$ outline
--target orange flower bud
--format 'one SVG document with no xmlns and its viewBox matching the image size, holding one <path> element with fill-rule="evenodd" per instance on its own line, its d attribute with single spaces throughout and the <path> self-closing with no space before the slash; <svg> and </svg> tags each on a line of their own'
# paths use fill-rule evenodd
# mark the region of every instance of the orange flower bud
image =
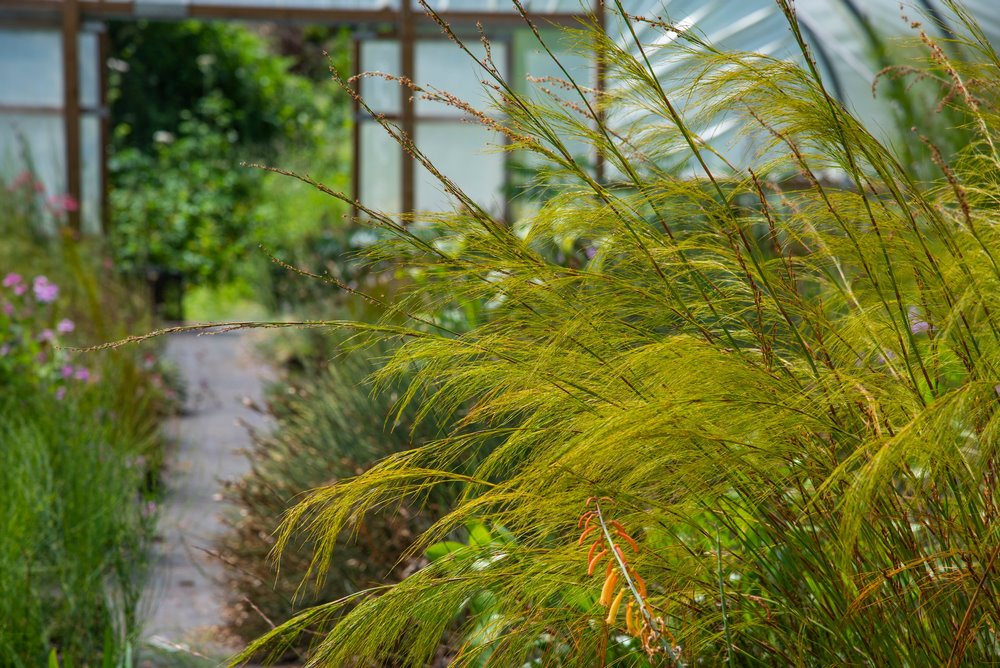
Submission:
<svg viewBox="0 0 1000 668">
<path fill-rule="evenodd" d="M 625 593 L 625 588 L 622 588 L 618 593 L 611 605 L 609 609 L 608 615 L 605 621 L 608 625 L 613 625 L 616 621 L 617 614 L 621 603 Z"/>
<path fill-rule="evenodd" d="M 618 574 L 616 570 L 611 569 L 607 574 L 602 590 L 599 603 L 604 606 L 608 606 L 611 602 L 612 595 L 618 580 Z"/>
</svg>

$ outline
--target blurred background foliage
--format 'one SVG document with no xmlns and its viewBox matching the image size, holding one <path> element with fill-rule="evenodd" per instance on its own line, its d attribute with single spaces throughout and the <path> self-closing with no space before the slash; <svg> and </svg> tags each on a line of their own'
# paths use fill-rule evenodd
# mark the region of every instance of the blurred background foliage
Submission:
<svg viewBox="0 0 1000 668">
<path fill-rule="evenodd" d="M 351 116 L 346 94 L 335 85 L 324 85 L 330 65 L 346 71 L 350 66 L 347 33 L 323 28 L 256 26 L 192 22 L 116 24 L 111 28 L 110 97 L 114 122 L 111 171 L 112 246 L 119 269 L 130 275 L 178 274 L 186 284 L 187 317 L 194 319 L 225 317 L 233 311 L 275 310 L 281 300 L 271 289 L 270 261 L 257 245 L 286 260 L 320 262 L 316 257 L 342 227 L 346 209 L 308 188 L 248 164 L 268 164 L 290 169 L 309 169 L 311 175 L 339 189 L 349 187 Z"/>
</svg>

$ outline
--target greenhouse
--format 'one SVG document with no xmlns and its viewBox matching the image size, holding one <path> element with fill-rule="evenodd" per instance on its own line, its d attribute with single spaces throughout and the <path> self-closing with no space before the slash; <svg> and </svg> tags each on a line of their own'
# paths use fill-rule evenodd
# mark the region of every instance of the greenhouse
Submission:
<svg viewBox="0 0 1000 668">
<path fill-rule="evenodd" d="M 108 137 L 104 29 L 106 21 L 183 20 L 290 22 L 349 26 L 354 36 L 354 71 L 381 71 L 454 93 L 477 104 L 488 102 L 475 63 L 458 60 L 440 30 L 412 0 L 373 3 L 314 0 L 131 0 L 3 0 L 0 4 L 0 65 L 5 92 L 0 100 L 0 150 L 9 164 L 21 151 L 21 137 L 49 190 L 67 192 L 81 202 L 80 216 L 83 230 L 101 230 Z M 896 0 L 800 0 L 796 4 L 799 19 L 834 92 L 864 117 L 879 117 L 871 93 L 872 80 L 881 67 L 871 35 L 902 33 L 907 28 Z M 503 213 L 502 196 L 508 173 L 507 156 L 491 150 L 469 170 L 464 157 L 500 140 L 461 121 L 461 111 L 418 98 L 391 81 L 366 79 L 362 91 L 375 112 L 397 122 L 447 175 L 454 176 L 479 201 Z M 669 17 L 675 24 L 700 33 L 719 47 L 795 57 L 796 51 L 775 4 L 769 0 L 666 0 L 653 4 L 628 0 L 627 11 L 640 15 Z M 435 181 L 358 109 L 354 137 L 354 195 L 379 209 L 395 211 L 435 210 L 446 202 Z M 509 4 L 500 0 L 443 1 L 429 5 L 463 35 L 473 35 L 479 21 L 495 45 L 495 57 L 511 81 L 559 75 Z M 544 25 L 574 25 L 593 9 L 573 0 L 548 0 L 524 5 Z M 1000 40 L 1000 17 L 987 0 L 966 3 L 991 39 Z M 615 81 L 603 81 L 593 63 L 570 62 L 592 85 L 615 86 Z M 912 8 L 939 16 L 943 9 L 938 0 L 925 0 Z M 614 34 L 615 12 L 608 6 L 602 11 Z"/>
<path fill-rule="evenodd" d="M 403 0 L 0 0 L 0 668 L 209 668 L 215 666 L 331 668 L 626 668 L 1000 665 L 1000 4 L 995 0 Z"/>
</svg>

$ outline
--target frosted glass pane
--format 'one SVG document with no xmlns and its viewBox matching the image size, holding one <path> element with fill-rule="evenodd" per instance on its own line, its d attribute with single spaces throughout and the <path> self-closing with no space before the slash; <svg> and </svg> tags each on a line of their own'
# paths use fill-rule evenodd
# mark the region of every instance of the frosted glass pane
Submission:
<svg viewBox="0 0 1000 668">
<path fill-rule="evenodd" d="M 0 29 L 0 98 L 0 104 L 48 106 L 61 106 L 63 93 L 61 46 L 59 32 L 50 30 L 22 30 Z"/>
<path fill-rule="evenodd" d="M 394 140 L 386 134 L 385 130 L 375 122 L 365 122 L 360 124 L 360 152 L 356 158 L 360 163 L 360 198 L 363 204 L 374 209 L 391 213 L 401 212 L 401 154 L 402 150 Z"/>
<path fill-rule="evenodd" d="M 99 77 L 100 55 L 98 36 L 94 33 L 82 32 L 78 37 L 79 86 L 80 96 L 80 104 L 84 107 L 95 108 L 99 105 L 100 93 L 100 81 Z"/>
<path fill-rule="evenodd" d="M 448 39 L 418 41 L 415 48 L 415 81 L 425 88 L 435 88 L 454 95 L 480 109 L 487 110 L 490 104 L 489 90 L 481 83 L 486 76 L 481 66 L 464 54 Z M 415 105 L 416 115 L 454 116 L 458 117 L 464 115 L 461 111 L 441 103 L 432 102 L 418 97 Z M 492 56 L 501 73 L 506 77 L 507 45 L 502 42 L 494 42 L 491 46 Z M 485 51 L 481 44 L 470 40 L 468 46 L 478 59 L 484 57 Z"/>
<path fill-rule="evenodd" d="M 61 117 L 57 115 L 31 115 L 0 113 L 0 169 L 9 174 L 27 168 L 23 154 L 23 146 L 28 145 L 28 160 L 34 172 L 44 185 L 48 194 L 64 193 L 66 188 L 64 169 L 65 140 Z"/>
<path fill-rule="evenodd" d="M 496 147 L 502 143 L 498 134 L 472 124 L 447 122 L 425 122 L 416 124 L 416 144 L 439 170 L 475 201 L 495 215 L 503 213 L 504 155 Z M 438 180 L 418 164 L 416 178 L 415 206 L 417 210 L 428 211 L 450 210 L 454 205 Z"/>
<path fill-rule="evenodd" d="M 376 71 L 392 74 L 400 74 L 400 47 L 398 42 L 390 40 L 368 40 L 361 42 L 359 72 Z M 361 93 L 366 102 L 376 112 L 387 114 L 400 114 L 401 96 L 400 84 L 375 77 L 366 77 L 361 80 Z"/>
<path fill-rule="evenodd" d="M 566 76 L 546 52 L 531 32 L 526 30 L 519 30 L 515 37 L 516 53 L 514 85 L 529 93 L 531 97 L 541 101 L 549 98 L 538 90 L 538 86 L 527 81 L 527 77 L 539 78 L 552 77 L 565 80 Z M 592 87 L 596 82 L 593 60 L 587 56 L 572 52 L 568 46 L 559 45 L 560 37 L 558 33 L 549 32 L 543 36 L 558 59 L 578 84 L 584 87 Z M 575 92 L 562 90 L 559 86 L 543 85 L 557 95 L 579 103 L 579 98 Z"/>
<path fill-rule="evenodd" d="M 98 116 L 94 114 L 85 114 L 81 120 L 81 223 L 83 231 L 90 234 L 101 233 L 101 148 L 100 121 Z"/>
</svg>

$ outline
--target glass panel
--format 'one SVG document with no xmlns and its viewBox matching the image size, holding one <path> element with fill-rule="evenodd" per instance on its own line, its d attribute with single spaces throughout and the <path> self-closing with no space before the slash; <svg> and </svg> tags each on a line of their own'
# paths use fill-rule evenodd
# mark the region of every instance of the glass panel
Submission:
<svg viewBox="0 0 1000 668">
<path fill-rule="evenodd" d="M 355 157 L 360 163 L 360 199 L 365 205 L 374 209 L 391 213 L 399 212 L 402 208 L 401 197 L 401 148 L 377 123 L 371 121 L 360 123 L 360 144 L 359 155 Z"/>
<path fill-rule="evenodd" d="M 101 147 L 100 118 L 95 114 L 85 114 L 81 120 L 81 201 L 80 205 L 82 230 L 86 233 L 93 234 L 98 234 L 102 231 L 101 218 L 102 189 L 101 178 Z"/>
<path fill-rule="evenodd" d="M 0 29 L 0 104 L 8 104 L 61 107 L 63 98 L 62 63 L 60 33 L 52 30 L 22 30 Z"/>
<path fill-rule="evenodd" d="M 423 122 L 416 125 L 416 144 L 439 170 L 475 201 L 495 215 L 503 214 L 504 154 L 497 148 L 503 143 L 499 135 L 484 128 L 467 123 L 445 122 Z M 415 187 L 415 206 L 418 211 L 439 211 L 452 209 L 453 205 L 450 196 L 445 193 L 440 182 L 418 163 Z"/>
<path fill-rule="evenodd" d="M 89 108 L 97 108 L 100 98 L 100 82 L 99 78 L 100 54 L 98 34 L 90 32 L 81 32 L 78 37 L 79 86 L 81 106 Z"/>
<path fill-rule="evenodd" d="M 361 42 L 359 72 L 376 71 L 398 75 L 400 69 L 400 47 L 398 41 L 388 40 L 368 40 Z M 366 77 L 361 80 L 361 94 L 374 111 L 386 114 L 400 114 L 401 98 L 400 84 L 375 77 Z"/>
<path fill-rule="evenodd" d="M 486 76 L 481 66 L 464 54 L 448 39 L 418 41 L 415 47 L 415 81 L 425 88 L 435 88 L 454 95 L 480 109 L 487 110 L 490 104 L 489 90 L 481 83 Z M 462 111 L 446 105 L 417 97 L 415 111 L 418 117 L 429 115 L 458 117 L 464 115 Z M 507 44 L 503 42 L 492 42 L 491 47 L 493 59 L 502 74 L 507 77 Z M 485 51 L 480 42 L 470 40 L 468 46 L 478 59 L 484 57 Z"/>
<path fill-rule="evenodd" d="M 65 140 L 61 116 L 54 114 L 36 115 L 13 114 L 0 112 L 0 168 L 7 174 L 15 173 L 30 168 L 42 182 L 48 194 L 59 194 L 65 192 L 66 186 L 64 170 Z"/>
</svg>

